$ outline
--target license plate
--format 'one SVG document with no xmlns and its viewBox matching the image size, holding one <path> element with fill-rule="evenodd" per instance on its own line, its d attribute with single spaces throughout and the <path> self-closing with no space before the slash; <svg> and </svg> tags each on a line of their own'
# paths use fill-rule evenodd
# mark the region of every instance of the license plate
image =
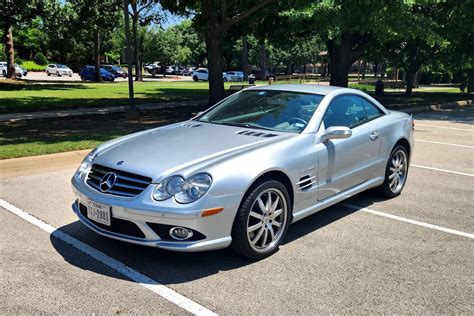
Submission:
<svg viewBox="0 0 474 316">
<path fill-rule="evenodd" d="M 87 208 L 87 217 L 92 220 L 105 225 L 110 226 L 111 224 L 111 210 L 110 212 L 111 207 L 94 201 L 89 200 Z"/>
</svg>

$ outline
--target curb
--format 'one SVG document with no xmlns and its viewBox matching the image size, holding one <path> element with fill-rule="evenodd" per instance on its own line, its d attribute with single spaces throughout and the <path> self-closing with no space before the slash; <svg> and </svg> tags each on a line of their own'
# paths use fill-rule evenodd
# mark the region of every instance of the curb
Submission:
<svg viewBox="0 0 474 316">
<path fill-rule="evenodd" d="M 424 106 L 410 108 L 404 109 L 398 109 L 399 111 L 411 114 L 423 112 L 437 111 L 438 110 L 449 109 L 466 106 L 474 104 L 474 100 L 467 100 L 463 101 L 458 101 L 441 104 Z"/>
</svg>

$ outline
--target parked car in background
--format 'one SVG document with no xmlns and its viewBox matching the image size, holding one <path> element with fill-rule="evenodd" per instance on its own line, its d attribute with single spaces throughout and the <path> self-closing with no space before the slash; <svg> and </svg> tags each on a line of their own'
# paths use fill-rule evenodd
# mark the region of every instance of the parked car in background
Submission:
<svg viewBox="0 0 474 316">
<path fill-rule="evenodd" d="M 183 74 L 185 76 L 191 76 L 196 69 L 196 67 L 186 67 L 185 69 L 184 67 Z"/>
<path fill-rule="evenodd" d="M 116 77 L 114 78 L 127 78 L 128 75 L 129 74 L 120 67 L 115 65 L 101 65 L 101 69 L 102 68 L 111 73 Z"/>
<path fill-rule="evenodd" d="M 208 69 L 206 68 L 200 68 L 196 70 L 195 70 L 192 75 L 192 79 L 196 82 L 200 80 L 203 81 L 207 81 L 208 79 Z"/>
<path fill-rule="evenodd" d="M 79 72 L 79 76 L 80 75 L 82 81 L 95 81 L 95 68 L 94 66 L 86 65 L 88 66 L 84 66 Z M 114 81 L 115 79 L 115 75 L 110 72 L 102 68 L 100 68 L 100 73 L 103 81 Z"/>
<path fill-rule="evenodd" d="M 251 75 L 252 74 L 255 76 L 256 80 L 267 80 L 271 77 L 274 78 L 276 77 L 275 74 L 270 73 L 268 70 L 263 71 L 260 69 L 255 69 L 251 71 Z"/>
<path fill-rule="evenodd" d="M 144 67 L 145 71 L 146 71 L 151 74 L 157 74 L 159 70 L 160 66 L 158 63 L 148 63 L 150 64 L 145 64 Z"/>
<path fill-rule="evenodd" d="M 27 76 L 28 72 L 26 69 L 17 64 L 15 64 L 15 70 L 16 76 L 20 77 L 25 76 Z"/>
<path fill-rule="evenodd" d="M 235 81 L 239 82 L 244 80 L 244 73 L 241 71 L 227 71 L 229 72 L 225 72 L 223 76 L 224 81 Z"/>
<path fill-rule="evenodd" d="M 46 72 L 48 76 L 52 75 L 61 76 L 66 75 L 70 77 L 72 77 L 73 72 L 70 68 L 65 65 L 61 64 L 49 64 L 46 69 Z"/>
<path fill-rule="evenodd" d="M 7 73 L 7 62 L 0 62 L 0 70 L 3 76 L 6 77 Z"/>
</svg>

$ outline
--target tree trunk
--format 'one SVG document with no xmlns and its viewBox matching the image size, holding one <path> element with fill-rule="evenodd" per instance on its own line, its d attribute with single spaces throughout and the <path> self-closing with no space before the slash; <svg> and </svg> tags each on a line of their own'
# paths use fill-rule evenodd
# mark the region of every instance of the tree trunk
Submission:
<svg viewBox="0 0 474 316">
<path fill-rule="evenodd" d="M 5 54 L 7 58 L 7 78 L 14 78 L 15 76 L 14 55 L 14 47 L 12 30 L 12 26 L 11 25 L 9 26 L 5 26 L 4 30 L 5 44 Z"/>
<path fill-rule="evenodd" d="M 135 13 L 132 17 L 132 21 L 133 43 L 133 57 L 135 68 L 135 81 L 140 81 L 142 80 L 142 76 L 141 69 L 139 61 L 140 49 L 139 49 L 138 28 L 138 13 Z"/>
<path fill-rule="evenodd" d="M 208 56 L 208 62 L 209 74 L 208 78 L 209 84 L 209 105 L 214 105 L 225 97 L 225 93 L 222 72 L 222 33 L 217 30 L 208 33 L 206 37 L 206 44 Z"/>
<path fill-rule="evenodd" d="M 98 82 L 102 82 L 102 80 L 100 70 L 100 32 L 97 28 L 94 32 L 94 53 L 95 73 L 95 81 Z"/>
<path fill-rule="evenodd" d="M 415 80 L 416 72 L 414 69 L 408 69 L 406 72 L 406 88 L 405 95 L 407 96 L 411 96 L 412 94 L 413 89 Z"/>
<path fill-rule="evenodd" d="M 242 67 L 244 74 L 244 81 L 247 81 L 248 79 L 249 72 L 248 57 L 248 48 L 247 35 L 243 35 L 242 38 Z"/>
<path fill-rule="evenodd" d="M 266 60 L 266 48 L 264 39 L 260 39 L 259 41 L 260 59 L 260 65 L 262 77 L 261 80 L 265 80 L 266 79 L 265 77 L 267 65 Z"/>
<path fill-rule="evenodd" d="M 470 93 L 474 92 L 474 69 L 470 69 L 468 72 L 468 79 L 467 92 Z"/>
<path fill-rule="evenodd" d="M 354 59 L 354 55 L 352 51 L 352 44 L 350 36 L 343 36 L 339 44 L 332 40 L 328 42 L 328 52 L 330 59 L 329 65 L 330 79 L 330 85 L 333 86 L 348 87 L 348 76 L 350 68 Z"/>
</svg>

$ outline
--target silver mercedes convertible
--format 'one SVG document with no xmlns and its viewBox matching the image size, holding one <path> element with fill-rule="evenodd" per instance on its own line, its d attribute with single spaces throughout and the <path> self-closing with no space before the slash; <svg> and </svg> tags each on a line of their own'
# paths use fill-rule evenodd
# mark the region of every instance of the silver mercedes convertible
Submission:
<svg viewBox="0 0 474 316">
<path fill-rule="evenodd" d="M 370 96 L 356 89 L 309 85 L 277 85 L 252 87 L 234 94 L 190 120 L 125 136 L 100 145 L 87 155 L 71 180 L 76 199 L 73 209 L 83 224 L 98 234 L 126 242 L 178 251 L 200 251 L 224 248 L 230 246 L 239 254 L 254 259 L 261 259 L 275 253 L 284 239 L 290 224 L 372 187 L 388 198 L 399 196 L 406 182 L 410 158 L 414 146 L 412 118 L 407 114 L 388 110 Z"/>
</svg>

